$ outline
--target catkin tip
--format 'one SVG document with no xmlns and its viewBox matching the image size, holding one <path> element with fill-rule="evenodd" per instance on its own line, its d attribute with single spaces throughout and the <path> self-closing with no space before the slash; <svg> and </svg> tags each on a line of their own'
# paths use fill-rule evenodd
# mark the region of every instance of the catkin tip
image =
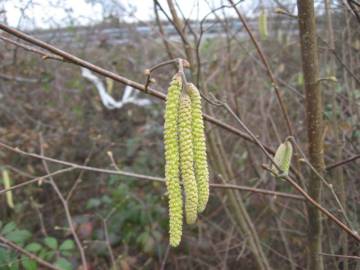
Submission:
<svg viewBox="0 0 360 270">
<path fill-rule="evenodd" d="M 197 88 L 192 84 L 188 84 L 188 92 L 190 96 L 191 100 L 192 122 L 192 135 L 193 147 L 194 161 L 195 175 L 197 184 L 198 194 L 198 211 L 199 213 L 203 212 L 206 207 L 209 197 L 209 176 L 207 160 L 206 145 L 206 140 L 205 136 L 203 116 L 202 115 L 201 98 L 200 94 Z"/>
</svg>

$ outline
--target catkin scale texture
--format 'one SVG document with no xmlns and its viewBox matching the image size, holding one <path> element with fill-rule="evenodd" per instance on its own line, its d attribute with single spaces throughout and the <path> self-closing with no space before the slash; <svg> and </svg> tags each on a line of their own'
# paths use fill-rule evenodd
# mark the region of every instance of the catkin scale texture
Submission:
<svg viewBox="0 0 360 270">
<path fill-rule="evenodd" d="M 179 120 L 179 135 L 180 157 L 180 161 L 181 175 L 183 182 L 185 194 L 185 210 L 186 222 L 189 224 L 194 224 L 197 218 L 198 206 L 198 195 L 197 184 L 195 178 L 194 167 L 192 136 L 192 123 L 191 102 L 190 98 L 187 94 L 183 94 L 180 99 Z"/>
<path fill-rule="evenodd" d="M 209 197 L 209 175 L 207 161 L 206 144 L 206 140 L 204 130 L 204 123 L 202 113 L 201 101 L 201 97 L 199 92 L 197 88 L 192 84 L 188 84 L 188 92 L 190 96 L 191 101 L 192 121 L 192 136 L 193 144 L 194 166 L 198 192 L 198 212 L 201 213 L 206 207 Z"/>
<path fill-rule="evenodd" d="M 165 155 L 165 173 L 166 183 L 169 199 L 169 223 L 170 245 L 174 247 L 178 246 L 181 240 L 182 232 L 182 219 L 183 215 L 182 210 L 183 205 L 182 200 L 182 195 L 180 183 L 179 166 L 178 121 L 180 96 L 182 87 L 182 83 L 180 75 L 176 74 L 169 86 L 165 109 L 164 137 Z"/>
</svg>

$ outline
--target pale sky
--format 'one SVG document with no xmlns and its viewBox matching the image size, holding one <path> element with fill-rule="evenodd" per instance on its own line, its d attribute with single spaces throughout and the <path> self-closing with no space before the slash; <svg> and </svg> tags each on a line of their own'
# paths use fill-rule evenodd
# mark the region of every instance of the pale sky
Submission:
<svg viewBox="0 0 360 270">
<path fill-rule="evenodd" d="M 59 0 L 4 0 L 0 2 L 0 10 L 4 9 L 6 12 L 7 23 L 12 26 L 24 29 L 31 29 L 37 27 L 45 28 L 83 24 L 89 24 L 101 21 L 104 12 L 107 12 L 99 2 L 104 3 L 108 3 L 108 6 L 119 7 L 118 3 L 122 3 L 128 13 L 131 10 L 136 10 L 132 16 L 128 15 L 122 18 L 128 21 L 141 20 L 147 20 L 152 19 L 153 13 L 153 0 Z M 227 3 L 227 1 L 221 0 L 176 0 L 185 16 L 192 19 L 201 19 L 215 7 L 219 7 L 223 3 Z M 252 8 L 258 5 L 259 1 L 245 1 L 238 6 L 244 9 Z M 159 0 L 160 4 L 167 10 L 166 0 Z M 227 11 L 230 15 L 232 11 L 228 9 Z M 89 4 L 90 1 L 97 3 L 95 4 Z M 271 0 L 263 0 L 264 3 Z"/>
</svg>

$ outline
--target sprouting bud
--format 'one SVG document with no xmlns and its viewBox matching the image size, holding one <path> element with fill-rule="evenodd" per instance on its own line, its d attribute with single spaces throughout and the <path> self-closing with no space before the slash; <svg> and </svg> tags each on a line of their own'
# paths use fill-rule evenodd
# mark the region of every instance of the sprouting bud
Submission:
<svg viewBox="0 0 360 270">
<path fill-rule="evenodd" d="M 169 198 L 169 223 L 170 245 L 174 247 L 178 246 L 181 240 L 182 232 L 182 205 L 183 207 L 181 188 L 180 184 L 179 167 L 178 125 L 178 120 L 180 96 L 182 87 L 182 83 L 180 75 L 176 74 L 170 84 L 167 95 L 165 111 L 164 135 L 165 157 L 165 174 L 167 190 Z"/>
<path fill-rule="evenodd" d="M 206 207 L 209 197 L 209 176 L 207 160 L 206 145 L 206 140 L 204 130 L 204 123 L 202 113 L 201 101 L 201 97 L 199 92 L 197 88 L 192 84 L 188 84 L 188 92 L 190 96 L 191 100 L 192 116 L 192 135 L 193 147 L 194 163 L 195 175 L 197 184 L 198 196 L 198 212 L 201 213 Z"/>
<path fill-rule="evenodd" d="M 183 182 L 185 194 L 185 208 L 186 222 L 189 224 L 195 223 L 197 218 L 198 206 L 198 193 L 197 186 L 195 178 L 194 169 L 193 163 L 194 163 L 193 155 L 192 132 L 192 125 L 191 102 L 190 97 L 185 93 L 181 95 L 180 103 L 179 116 L 179 135 L 180 157 L 180 161 L 181 175 Z"/>
<path fill-rule="evenodd" d="M 287 175 L 290 167 L 293 150 L 293 149 L 292 145 L 290 141 L 285 141 L 284 143 L 280 144 L 275 154 L 274 159 L 275 162 L 281 170 L 281 172 L 280 173 L 273 163 L 272 167 L 272 171 L 276 174 L 282 174 Z"/>
</svg>

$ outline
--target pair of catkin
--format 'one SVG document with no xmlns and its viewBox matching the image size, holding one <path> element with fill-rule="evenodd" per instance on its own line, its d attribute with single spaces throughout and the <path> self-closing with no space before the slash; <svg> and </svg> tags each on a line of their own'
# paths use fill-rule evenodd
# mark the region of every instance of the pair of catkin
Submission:
<svg viewBox="0 0 360 270">
<path fill-rule="evenodd" d="M 169 223 L 170 245 L 176 247 L 181 242 L 183 218 L 183 207 L 182 192 L 180 182 L 180 176 L 183 182 L 185 197 L 185 212 L 186 222 L 189 224 L 195 223 L 198 213 L 202 212 L 205 208 L 209 197 L 209 187 L 205 137 L 201 106 L 201 98 L 199 92 L 195 86 L 191 84 L 186 85 L 186 91 L 182 91 L 183 85 L 182 79 L 180 74 L 176 74 L 170 84 L 166 101 L 164 132 L 165 156 L 165 172 L 166 182 L 169 199 Z"/>
</svg>

